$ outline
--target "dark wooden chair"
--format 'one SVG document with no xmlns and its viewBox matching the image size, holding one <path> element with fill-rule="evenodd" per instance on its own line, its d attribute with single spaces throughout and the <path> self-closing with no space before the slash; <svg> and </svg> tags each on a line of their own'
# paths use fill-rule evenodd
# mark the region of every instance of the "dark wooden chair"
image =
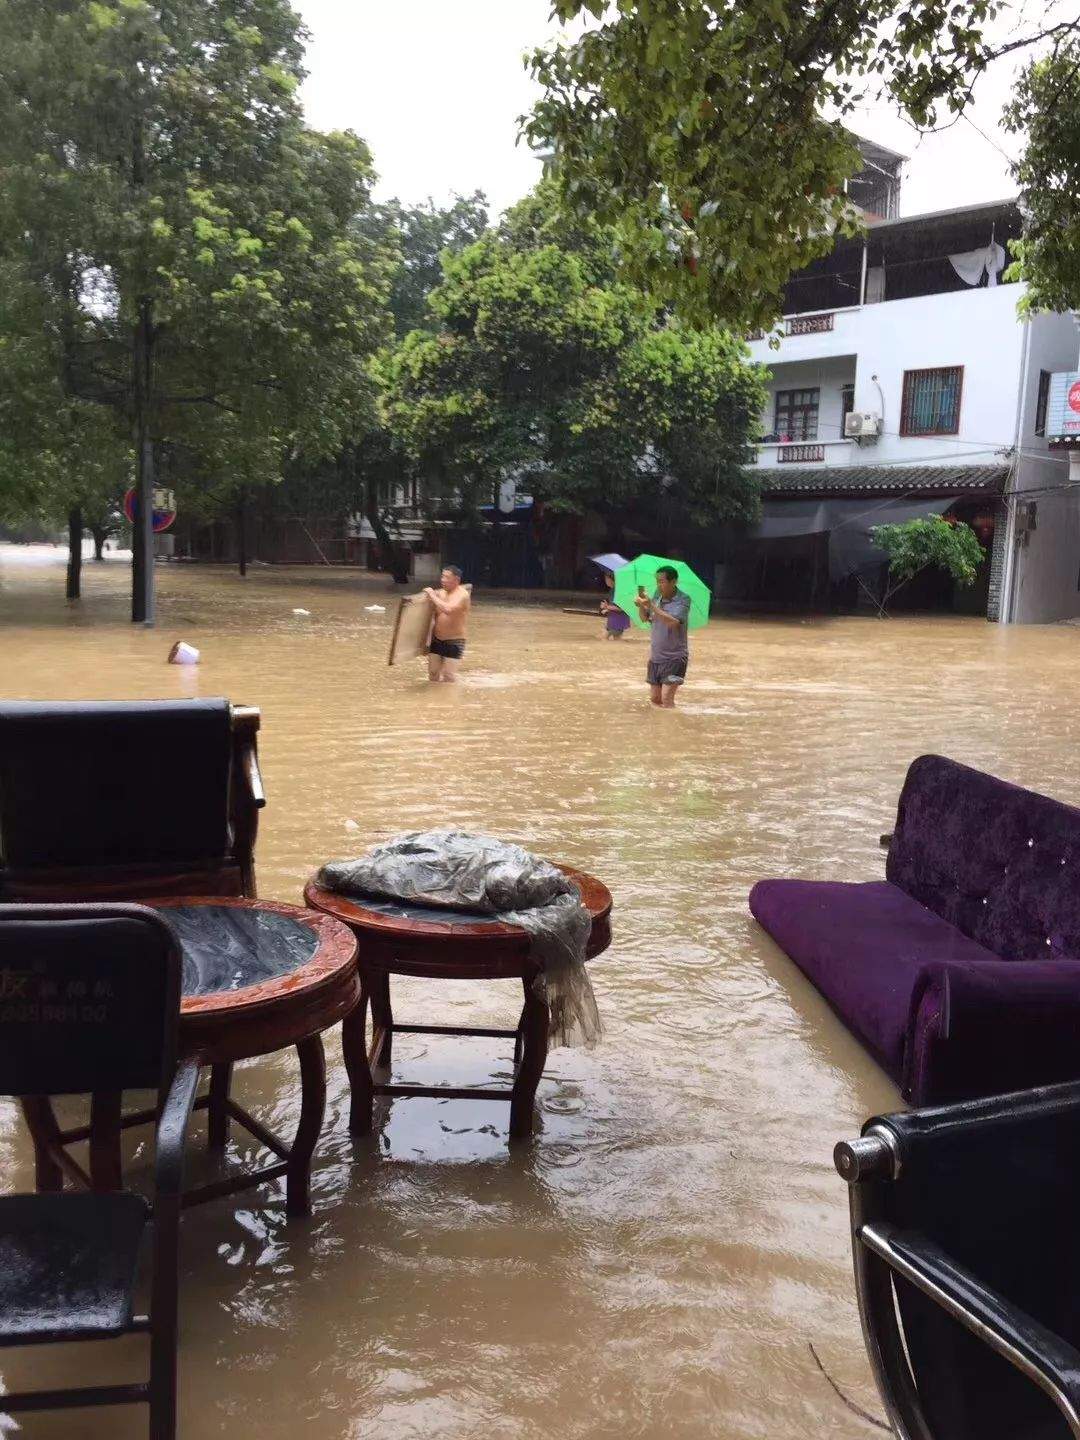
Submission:
<svg viewBox="0 0 1080 1440">
<path fill-rule="evenodd" d="M 1063 1085 L 872 1119 L 859 1139 L 836 1146 L 835 1165 L 849 1185 L 856 1286 L 866 1345 L 889 1419 L 901 1440 L 1067 1440 L 1080 1437 L 1080 1227 L 1076 1218 L 1080 1188 L 1080 1082 Z"/>
<path fill-rule="evenodd" d="M 117 702 L 9 702 L 0 704 L 0 899 L 34 901 L 140 899 L 181 894 L 256 896 L 254 854 L 259 810 L 266 804 L 257 759 L 258 709 L 232 706 L 224 699 Z"/>
<path fill-rule="evenodd" d="M 173 1440 L 176 1434 L 178 1272 L 178 1236 L 184 1136 L 199 1076 L 194 1062 L 176 1067 L 182 957 L 173 930 L 156 913 L 140 906 L 97 904 L 72 906 L 0 905 L 0 1094 L 27 1097 L 79 1093 L 110 1097 L 126 1088 L 155 1088 L 159 1093 L 149 1315 L 135 1314 L 134 1302 L 142 1235 L 152 1212 L 144 1199 L 132 1193 L 63 1193 L 64 1171 L 52 1157 L 37 1157 L 50 1173 L 53 1193 L 0 1196 L 0 1347 L 104 1339 L 140 1332 L 150 1336 L 149 1381 L 10 1393 L 0 1396 L 0 1411 L 7 1413 L 137 1403 L 150 1405 L 150 1440 Z M 63 1167 L 80 1183 L 89 1180 L 74 1160 L 66 1156 Z"/>
<path fill-rule="evenodd" d="M 7 702 L 0 705 L 0 901 L 134 901 L 181 895 L 256 896 L 254 857 L 259 811 L 266 803 L 256 752 L 260 711 L 216 699 L 115 702 Z M 210 1148 L 221 1149 L 225 1143 L 232 1066 L 220 1065 L 212 1069 L 209 1121 Z"/>
</svg>

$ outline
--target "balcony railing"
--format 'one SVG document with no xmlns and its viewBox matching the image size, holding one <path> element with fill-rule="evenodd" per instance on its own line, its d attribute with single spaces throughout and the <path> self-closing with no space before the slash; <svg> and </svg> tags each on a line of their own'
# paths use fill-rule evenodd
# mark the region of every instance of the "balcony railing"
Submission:
<svg viewBox="0 0 1080 1440">
<path fill-rule="evenodd" d="M 823 462 L 825 458 L 825 449 L 824 444 L 802 443 L 782 445 L 778 447 L 777 459 L 778 463 L 812 463 Z"/>
<path fill-rule="evenodd" d="M 787 336 L 792 336 L 825 333 L 833 331 L 834 327 L 834 312 L 828 312 L 801 316 L 789 317 L 785 323 L 785 332 Z"/>
<path fill-rule="evenodd" d="M 781 333 L 785 338 L 798 336 L 833 332 L 835 325 L 835 312 L 819 312 L 814 314 L 789 316 L 784 319 Z M 746 336 L 747 343 L 751 343 L 765 339 L 767 332 L 757 329 Z"/>
<path fill-rule="evenodd" d="M 755 457 L 751 462 L 765 468 L 788 464 L 814 465 L 818 464 L 845 465 L 851 462 L 852 454 L 856 447 L 853 441 L 839 438 L 813 441 L 778 441 L 775 436 L 766 435 L 758 442 Z"/>
</svg>

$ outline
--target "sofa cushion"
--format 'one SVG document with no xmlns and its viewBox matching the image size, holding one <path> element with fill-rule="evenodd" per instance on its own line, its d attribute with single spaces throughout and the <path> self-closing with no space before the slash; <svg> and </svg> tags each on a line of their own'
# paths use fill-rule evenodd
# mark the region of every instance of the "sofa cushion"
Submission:
<svg viewBox="0 0 1080 1440">
<path fill-rule="evenodd" d="M 888 881 L 855 883 L 770 879 L 759 882 L 750 893 L 751 912 L 832 1005 L 848 1027 L 898 1084 L 902 1081 L 912 993 L 926 963 L 933 961 L 993 961 L 994 954 L 970 939 Z"/>
<path fill-rule="evenodd" d="M 1080 810 L 940 756 L 924 755 L 911 763 L 902 792 L 886 872 L 888 880 L 1003 960 L 1080 959 Z"/>
</svg>

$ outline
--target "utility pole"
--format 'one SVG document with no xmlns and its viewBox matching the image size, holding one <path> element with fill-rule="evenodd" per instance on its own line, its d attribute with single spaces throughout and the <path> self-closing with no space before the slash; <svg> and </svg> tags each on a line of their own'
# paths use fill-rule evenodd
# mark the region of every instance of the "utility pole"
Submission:
<svg viewBox="0 0 1080 1440">
<path fill-rule="evenodd" d="M 144 624 L 149 627 L 155 625 L 155 612 L 153 542 L 153 495 L 154 487 L 152 441 L 148 435 L 142 434 L 139 441 L 137 489 L 133 530 L 133 565 L 132 622 Z"/>
</svg>

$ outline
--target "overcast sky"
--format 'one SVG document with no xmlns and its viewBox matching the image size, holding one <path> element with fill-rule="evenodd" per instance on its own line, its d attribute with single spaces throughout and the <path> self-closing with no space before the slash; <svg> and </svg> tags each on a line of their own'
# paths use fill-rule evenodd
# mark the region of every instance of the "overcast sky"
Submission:
<svg viewBox="0 0 1080 1440">
<path fill-rule="evenodd" d="M 408 202 L 483 189 L 497 212 L 524 194 L 538 178 L 539 166 L 525 146 L 515 144 L 518 116 L 529 108 L 536 93 L 522 65 L 522 53 L 559 33 L 549 19 L 549 0 L 301 0 L 294 0 L 311 34 L 304 99 L 309 122 L 321 129 L 351 128 L 370 144 L 380 177 L 379 198 L 395 195 Z M 856 116 L 852 128 L 910 157 L 904 176 L 901 211 L 911 214 L 1004 197 L 1015 193 L 1004 154 L 1015 154 L 1015 139 L 999 132 L 998 117 L 1011 88 L 1012 70 L 1003 64 L 981 83 L 972 115 L 941 134 L 921 137 L 886 106 Z"/>
</svg>

